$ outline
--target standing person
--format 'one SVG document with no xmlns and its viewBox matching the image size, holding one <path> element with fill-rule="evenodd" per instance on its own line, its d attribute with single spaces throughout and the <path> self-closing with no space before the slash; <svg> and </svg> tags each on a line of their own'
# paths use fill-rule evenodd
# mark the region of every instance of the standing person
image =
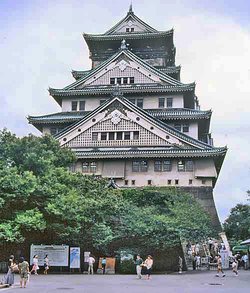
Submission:
<svg viewBox="0 0 250 293">
<path fill-rule="evenodd" d="M 217 258 L 217 272 L 216 277 L 220 277 L 219 276 L 220 271 L 222 273 L 222 277 L 225 277 L 225 274 L 223 270 L 222 269 L 222 262 L 220 254 Z"/>
<path fill-rule="evenodd" d="M 195 253 L 198 255 L 200 251 L 200 244 L 197 242 L 195 246 Z"/>
<path fill-rule="evenodd" d="M 44 259 L 44 274 L 47 274 L 49 269 L 49 259 L 47 254 Z"/>
<path fill-rule="evenodd" d="M 197 254 L 196 257 L 196 269 L 199 270 L 201 265 L 201 258 L 199 254 Z"/>
<path fill-rule="evenodd" d="M 238 262 L 236 258 L 234 257 L 233 259 L 232 268 L 233 274 L 234 272 L 237 277 L 238 275 Z"/>
<path fill-rule="evenodd" d="M 103 273 L 104 274 L 105 274 L 106 262 L 106 257 L 103 257 L 102 261 L 101 262 Z"/>
<path fill-rule="evenodd" d="M 145 265 L 147 270 L 146 271 L 147 279 L 148 281 L 151 277 L 153 263 L 153 259 L 151 255 L 148 255 L 147 259 L 145 260 L 144 265 Z"/>
<path fill-rule="evenodd" d="M 142 277 L 142 273 L 141 275 L 142 269 L 142 267 L 143 261 L 139 254 L 138 254 L 136 258 L 135 263 L 136 267 L 137 279 L 141 279 Z"/>
<path fill-rule="evenodd" d="M 95 262 L 95 260 L 93 256 L 92 258 L 91 254 L 88 260 L 88 274 L 93 274 L 93 265 Z"/>
<path fill-rule="evenodd" d="M 245 270 L 248 270 L 248 255 L 246 254 L 244 254 L 241 259 Z"/>
<path fill-rule="evenodd" d="M 192 254 L 192 264 L 193 270 L 196 270 L 196 258 L 195 254 Z"/>
<path fill-rule="evenodd" d="M 14 259 L 14 255 L 12 255 L 9 257 L 8 264 L 8 269 L 7 274 L 6 274 L 1 282 L 2 284 L 6 284 L 10 286 L 12 286 L 14 283 L 14 273 L 18 271 L 18 269 Z"/>
<path fill-rule="evenodd" d="M 183 260 L 180 255 L 178 261 L 179 270 L 179 274 L 183 273 L 182 272 L 183 266 Z"/>
<path fill-rule="evenodd" d="M 27 283 L 29 271 L 29 263 L 26 261 L 25 261 L 24 257 L 20 257 L 20 261 L 18 266 L 20 275 L 20 286 L 21 288 L 25 288 Z"/>
<path fill-rule="evenodd" d="M 35 275 L 38 275 L 37 271 L 39 270 L 38 261 L 38 255 L 34 255 L 33 259 L 33 263 L 32 270 L 30 272 L 31 274 L 34 270 Z"/>
</svg>

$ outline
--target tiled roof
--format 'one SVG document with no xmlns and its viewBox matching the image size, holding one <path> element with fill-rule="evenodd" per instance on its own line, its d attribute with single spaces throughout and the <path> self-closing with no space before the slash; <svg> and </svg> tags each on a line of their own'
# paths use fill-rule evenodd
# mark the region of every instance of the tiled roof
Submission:
<svg viewBox="0 0 250 293">
<path fill-rule="evenodd" d="M 195 83 L 191 83 L 191 84 L 180 85 L 176 86 L 162 85 L 157 84 L 152 86 L 153 85 L 137 84 L 124 86 L 120 86 L 120 90 L 125 94 L 134 93 L 156 93 L 181 92 L 194 91 L 195 87 Z M 74 89 L 70 90 L 64 89 L 59 89 L 49 88 L 49 92 L 51 96 L 56 97 L 56 96 L 87 95 L 102 95 L 104 94 L 109 95 L 113 92 L 114 88 L 113 86 L 107 86 L 96 86 L 95 87 L 87 86 L 81 89 Z"/>
<path fill-rule="evenodd" d="M 137 39 L 149 39 L 163 37 L 172 36 L 174 31 L 172 28 L 171 30 L 165 31 L 150 32 L 146 32 L 138 33 L 140 32 L 130 33 L 114 34 L 110 35 L 100 34 L 88 34 L 84 33 L 83 36 L 86 41 L 86 42 L 91 41 L 105 41 L 120 40 L 124 39 L 128 40 Z"/>
<path fill-rule="evenodd" d="M 211 110 L 205 111 L 190 109 L 174 108 L 168 109 L 143 109 L 148 113 L 154 117 L 158 119 L 177 119 L 209 119 L 212 113 Z M 41 124 L 62 123 L 73 122 L 78 121 L 91 112 L 92 111 L 69 111 L 67 112 L 60 112 L 46 115 L 36 116 L 28 116 L 28 121 L 32 124 Z"/>
<path fill-rule="evenodd" d="M 163 147 L 158 147 L 160 148 L 154 147 L 149 148 L 137 147 L 139 148 L 133 147 L 128 147 L 118 148 L 112 147 L 114 148 L 99 148 L 77 149 L 72 149 L 76 154 L 78 158 L 89 158 L 93 159 L 100 158 L 98 159 L 107 158 L 133 158 L 137 157 L 150 158 L 160 157 L 165 158 L 184 157 L 214 157 L 218 156 L 225 155 L 227 151 L 226 147 L 206 149 L 201 150 L 197 149 L 183 149 Z"/>
</svg>

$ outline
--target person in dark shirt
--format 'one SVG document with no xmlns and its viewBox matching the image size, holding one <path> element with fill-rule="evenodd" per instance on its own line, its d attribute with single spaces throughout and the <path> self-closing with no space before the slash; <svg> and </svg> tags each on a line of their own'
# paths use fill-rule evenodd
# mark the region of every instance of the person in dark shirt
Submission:
<svg viewBox="0 0 250 293">
<path fill-rule="evenodd" d="M 141 275 L 143 261 L 139 254 L 138 254 L 135 261 L 136 268 L 137 278 L 140 279 L 142 278 L 142 273 Z"/>
</svg>

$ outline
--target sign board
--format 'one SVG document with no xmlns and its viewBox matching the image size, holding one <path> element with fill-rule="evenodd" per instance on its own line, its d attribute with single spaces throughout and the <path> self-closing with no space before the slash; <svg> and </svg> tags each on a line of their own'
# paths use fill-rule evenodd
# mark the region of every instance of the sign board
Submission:
<svg viewBox="0 0 250 293">
<path fill-rule="evenodd" d="M 69 251 L 69 246 L 65 245 L 31 245 L 30 248 L 30 264 L 32 264 L 33 258 L 34 255 L 38 255 L 38 265 L 43 266 L 44 264 L 44 259 L 46 255 L 48 255 L 49 263 L 50 266 L 68 266 L 69 257 L 68 259 Z"/>
<path fill-rule="evenodd" d="M 80 247 L 70 247 L 70 268 L 80 268 Z"/>
<path fill-rule="evenodd" d="M 220 250 L 220 254 L 222 263 L 222 268 L 224 269 L 228 269 L 229 267 L 229 252 L 226 250 Z"/>
<path fill-rule="evenodd" d="M 106 260 L 106 266 L 105 268 L 106 274 L 115 274 L 115 263 L 116 259 L 115 258 L 107 257 Z M 99 260 L 98 267 L 98 271 L 96 272 L 101 273 L 102 273 L 102 259 L 104 258 L 100 258 Z"/>
</svg>

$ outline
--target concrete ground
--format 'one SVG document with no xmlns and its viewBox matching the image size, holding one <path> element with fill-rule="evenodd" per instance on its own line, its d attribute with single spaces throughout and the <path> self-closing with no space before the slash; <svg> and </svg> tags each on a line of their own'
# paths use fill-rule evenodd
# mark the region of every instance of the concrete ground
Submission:
<svg viewBox="0 0 250 293">
<path fill-rule="evenodd" d="M 15 284 L 12 288 L 0 289 L 0 292 L 5 291 L 10 293 L 19 292 L 32 292 L 51 293 L 49 292 L 96 293 L 100 292 L 103 293 L 157 293 L 193 293 L 220 292 L 235 293 L 250 292 L 250 270 L 248 271 L 240 271 L 238 277 L 235 277 L 231 271 L 227 271 L 225 278 L 219 277 L 215 277 L 215 271 L 190 272 L 180 275 L 176 273 L 165 275 L 153 275 L 151 280 L 137 280 L 135 275 L 86 275 L 82 274 L 76 275 L 67 275 L 63 274 L 59 275 L 53 274 L 45 276 L 41 275 L 36 276 L 32 275 L 26 289 L 19 288 L 19 276 L 15 275 Z"/>
</svg>

